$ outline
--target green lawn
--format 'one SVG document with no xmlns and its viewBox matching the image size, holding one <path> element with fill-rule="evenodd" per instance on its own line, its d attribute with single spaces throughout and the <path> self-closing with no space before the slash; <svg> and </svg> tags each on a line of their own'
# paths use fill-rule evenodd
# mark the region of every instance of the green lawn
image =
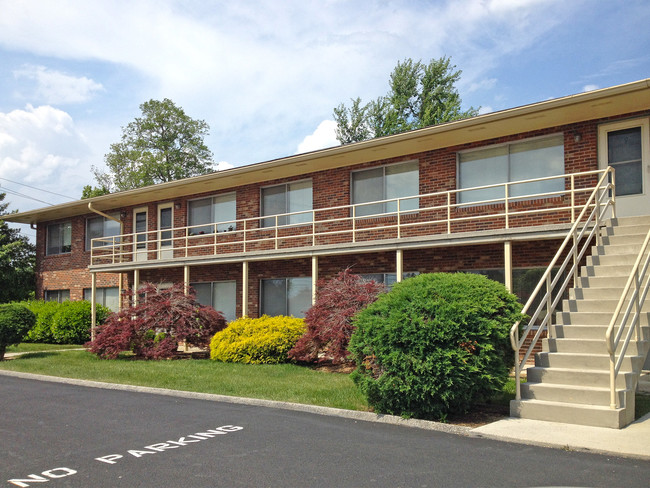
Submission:
<svg viewBox="0 0 650 488">
<path fill-rule="evenodd" d="M 81 345 L 57 344 L 25 343 L 21 343 L 16 346 L 8 346 L 5 353 L 26 352 L 30 352 L 43 351 L 54 350 L 75 349 L 84 348 Z"/>
</svg>

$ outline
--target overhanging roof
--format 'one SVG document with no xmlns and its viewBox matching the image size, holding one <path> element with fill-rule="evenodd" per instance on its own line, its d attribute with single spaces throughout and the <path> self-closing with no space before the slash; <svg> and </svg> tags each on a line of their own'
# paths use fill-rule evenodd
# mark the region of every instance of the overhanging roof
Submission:
<svg viewBox="0 0 650 488">
<path fill-rule="evenodd" d="M 81 215 L 89 213 L 88 203 L 92 202 L 93 208 L 103 211 L 212 191 L 335 168 L 468 143 L 561 125 L 650 109 L 650 78 L 635 82 L 546 101 L 438 125 L 404 133 L 244 166 L 200 176 L 87 199 L 4 216 L 4 220 L 29 224 Z"/>
</svg>

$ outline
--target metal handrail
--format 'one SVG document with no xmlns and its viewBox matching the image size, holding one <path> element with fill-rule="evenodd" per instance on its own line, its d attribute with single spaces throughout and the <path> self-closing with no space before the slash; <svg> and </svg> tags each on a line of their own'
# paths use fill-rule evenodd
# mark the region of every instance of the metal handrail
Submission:
<svg viewBox="0 0 650 488">
<path fill-rule="evenodd" d="M 650 231 L 648 231 L 622 293 L 606 332 L 605 337 L 610 358 L 610 408 L 615 409 L 620 406 L 616 392 L 616 381 L 628 347 L 633 335 L 635 341 L 640 340 L 640 319 L 642 306 L 650 288 L 650 283 L 647 278 L 650 265 L 650 254 L 646 255 L 650 242 Z M 626 302 L 627 306 L 618 327 L 616 323 Z M 621 344 L 621 340 L 626 327 L 629 328 Z M 627 324 L 633 309 L 632 321 Z M 616 353 L 620 344 L 618 359 Z"/>
<path fill-rule="evenodd" d="M 522 314 L 526 316 L 545 286 L 546 290 L 537 307 L 530 317 L 520 336 L 521 321 L 515 322 L 510 331 L 510 341 L 515 354 L 515 366 L 516 400 L 521 399 L 521 372 L 544 331 L 551 331 L 550 324 L 553 314 L 572 280 L 576 285 L 580 262 L 595 236 L 600 245 L 600 224 L 610 205 L 615 218 L 615 175 L 613 167 L 608 167 L 603 173 L 588 199 L 522 310 Z M 525 353 L 521 357 L 521 349 L 534 329 L 535 333 Z M 540 324 L 536 323 L 544 309 L 546 313 Z M 566 252 L 565 256 L 558 268 L 562 255 Z M 562 282 L 562 276 L 566 276 Z M 559 288 L 555 290 L 559 282 Z"/>
<path fill-rule="evenodd" d="M 371 239 L 404 238 L 407 229 L 431 233 L 440 233 L 434 226 L 445 226 L 447 234 L 453 234 L 452 224 L 482 220 L 503 221 L 500 228 L 509 229 L 513 219 L 553 212 L 566 211 L 573 222 L 577 209 L 583 206 L 575 202 L 577 195 L 593 193 L 594 187 L 583 182 L 581 188 L 576 188 L 576 179 L 600 175 L 604 169 L 549 177 L 423 194 L 400 198 L 315 209 L 304 211 L 165 229 L 166 238 L 162 239 L 157 230 L 93 239 L 91 247 L 91 265 L 123 263 L 134 259 L 134 253 L 160 253 L 162 241 L 171 241 L 171 259 L 186 258 L 193 253 L 216 255 L 228 249 L 232 252 L 248 252 L 255 245 L 271 242 L 274 249 L 279 249 L 286 241 L 302 239 L 296 247 L 305 245 L 302 240 L 310 240 L 311 247 L 330 238 L 346 239 L 345 243 Z M 513 196 L 512 188 L 523 184 L 541 182 L 558 179 L 564 180 L 564 189 L 542 193 Z M 460 195 L 468 191 L 503 188 L 503 197 L 460 203 Z M 363 209 L 374 205 L 393 206 L 394 210 L 367 215 L 359 215 Z M 531 206 L 525 205 L 525 201 L 538 201 L 542 199 L 560 199 L 557 205 Z M 382 231 L 387 236 L 393 231 L 393 237 L 368 237 L 370 232 Z M 232 230 L 218 232 L 219 226 L 232 226 Z M 409 208 L 408 201 L 418 201 L 418 208 Z M 194 234 L 204 228 L 212 228 L 211 233 Z M 137 242 L 142 248 L 136 249 L 137 235 L 147 237 Z M 263 226 L 270 218 L 275 225 Z M 161 253 L 156 259 L 165 259 Z M 300 222 L 291 223 L 292 218 Z"/>
</svg>

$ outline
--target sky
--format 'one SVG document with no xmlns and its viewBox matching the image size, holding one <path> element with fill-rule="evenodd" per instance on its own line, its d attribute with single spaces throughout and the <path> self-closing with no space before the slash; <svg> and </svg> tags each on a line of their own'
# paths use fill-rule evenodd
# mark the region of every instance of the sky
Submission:
<svg viewBox="0 0 650 488">
<path fill-rule="evenodd" d="M 215 169 L 231 168 L 337 145 L 332 108 L 360 96 L 365 103 L 387 93 L 389 76 L 398 61 L 410 58 L 427 62 L 447 55 L 462 73 L 458 86 L 464 109 L 473 107 L 487 113 L 650 77 L 650 3 L 646 0 L 319 0 L 218 1 L 214 0 L 0 0 L 0 193 L 5 192 L 11 209 L 23 211 L 79 199 L 83 186 L 96 184 L 91 167 L 104 168 L 104 156 L 121 137 L 123 127 L 141 114 L 139 106 L 150 99 L 169 98 L 193 118 L 207 121 L 211 131 L 204 141 L 214 154 Z"/>
</svg>

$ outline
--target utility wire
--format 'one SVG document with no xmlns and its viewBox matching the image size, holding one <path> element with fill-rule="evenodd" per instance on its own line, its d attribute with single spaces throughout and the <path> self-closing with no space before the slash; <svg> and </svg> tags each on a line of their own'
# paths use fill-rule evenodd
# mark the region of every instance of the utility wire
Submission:
<svg viewBox="0 0 650 488">
<path fill-rule="evenodd" d="M 2 177 L 0 177 L 1 180 L 3 180 L 7 181 L 11 183 L 17 184 L 21 186 L 25 186 L 29 188 L 48 193 L 66 198 L 70 199 L 71 200 L 77 200 L 74 198 L 69 196 L 46 190 L 29 185 L 22 183 L 10 180 L 6 178 Z"/>
<path fill-rule="evenodd" d="M 55 204 L 53 204 L 45 201 L 17 192 L 14 190 L 9 189 L 6 187 L 0 185 L 2 192 L 5 192 L 14 195 L 33 200 L 52 206 Z"/>
</svg>

